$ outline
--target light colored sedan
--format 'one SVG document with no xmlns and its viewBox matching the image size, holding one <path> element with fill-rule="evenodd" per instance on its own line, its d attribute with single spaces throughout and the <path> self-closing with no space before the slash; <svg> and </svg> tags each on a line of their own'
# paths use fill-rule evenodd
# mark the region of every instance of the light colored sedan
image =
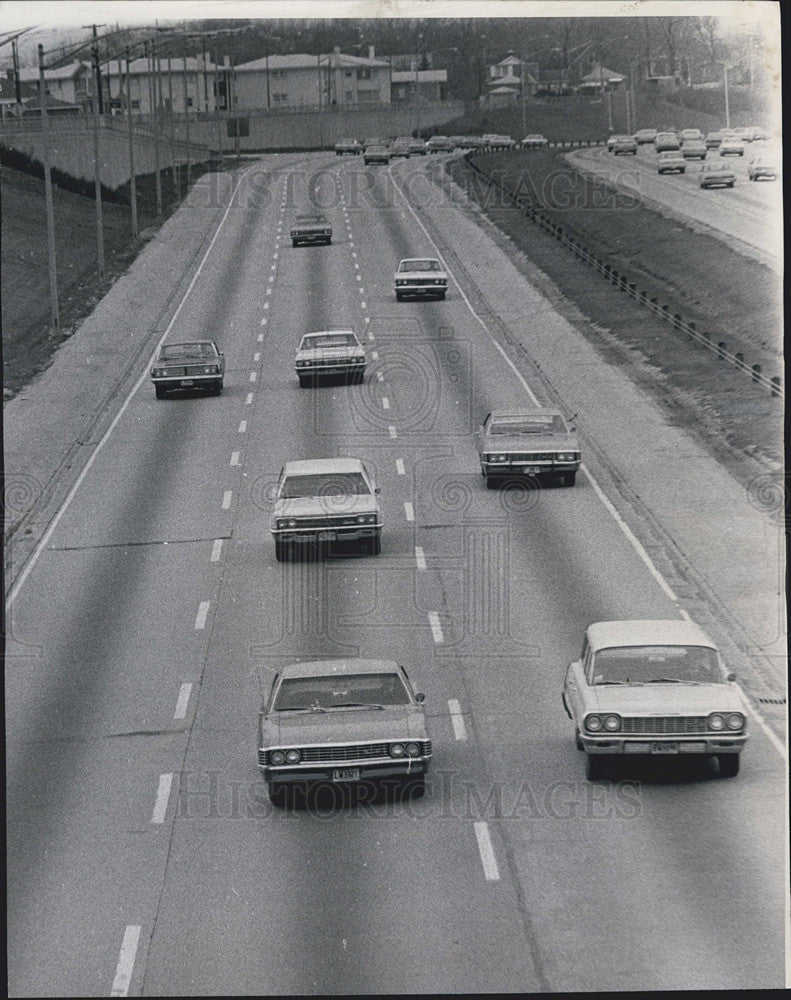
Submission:
<svg viewBox="0 0 791 1000">
<path fill-rule="evenodd" d="M 536 408 L 531 410 L 490 412 L 479 429 L 477 441 L 481 472 L 489 488 L 504 480 L 519 477 L 549 477 L 561 486 L 573 486 L 581 461 L 576 429 L 567 425 L 561 413 L 554 409 Z"/>
<path fill-rule="evenodd" d="M 579 658 L 567 668 L 562 698 L 564 709 L 574 724 L 577 748 L 587 754 L 587 778 L 603 778 L 606 758 L 630 755 L 681 757 L 689 755 L 711 755 L 716 757 L 721 777 L 732 777 L 738 773 L 741 753 L 748 737 L 744 697 L 733 673 L 728 671 L 715 645 L 696 623 L 679 620 L 602 621 L 588 626 Z"/>
<path fill-rule="evenodd" d="M 673 173 L 684 173 L 686 170 L 686 160 L 680 152 L 666 151 L 659 154 L 657 162 L 657 170 L 658 174 Z"/>
<path fill-rule="evenodd" d="M 548 141 L 546 137 L 540 134 L 529 134 L 522 139 L 521 146 L 524 148 L 538 148 L 548 146 Z"/>
<path fill-rule="evenodd" d="M 680 149 L 680 142 L 677 135 L 673 132 L 660 132 L 654 141 L 654 145 L 656 152 L 669 151 L 667 150 L 676 151 Z"/>
<path fill-rule="evenodd" d="M 772 164 L 760 157 L 753 157 L 748 164 L 748 177 L 750 181 L 756 181 L 761 179 L 772 180 L 776 180 L 778 176 L 776 167 Z"/>
<path fill-rule="evenodd" d="M 745 151 L 745 142 L 737 135 L 725 135 L 719 145 L 719 152 L 720 156 L 733 155 L 743 156 Z"/>
<path fill-rule="evenodd" d="M 690 141 L 703 141 L 704 137 L 701 131 L 695 128 L 688 129 L 684 129 L 679 133 L 679 137 L 682 143 Z"/>
<path fill-rule="evenodd" d="M 732 168 L 720 163 L 713 162 L 702 164 L 699 176 L 699 186 L 703 189 L 717 186 L 734 187 L 736 176 Z"/>
<path fill-rule="evenodd" d="M 616 138 L 612 146 L 611 150 L 614 155 L 626 154 L 637 155 L 638 145 L 632 136 L 623 135 Z"/>
<path fill-rule="evenodd" d="M 707 148 L 705 142 L 701 140 L 687 140 L 682 143 L 680 152 L 683 158 L 688 159 L 696 159 L 705 160 L 707 155 Z"/>
<path fill-rule="evenodd" d="M 652 143 L 655 141 L 657 134 L 657 130 L 653 128 L 645 128 L 637 131 L 633 136 L 638 144 L 645 144 Z"/>
<path fill-rule="evenodd" d="M 396 300 L 400 301 L 408 297 L 425 297 L 445 299 L 448 281 L 447 274 L 439 260 L 428 258 L 409 258 L 400 260 L 398 269 L 394 276 L 394 281 Z"/>
<path fill-rule="evenodd" d="M 296 353 L 295 362 L 295 370 L 302 388 L 316 384 L 318 378 L 323 376 L 342 377 L 352 381 L 361 382 L 364 377 L 366 362 L 365 348 L 352 330 L 330 330 L 305 334 L 302 338 Z"/>
</svg>

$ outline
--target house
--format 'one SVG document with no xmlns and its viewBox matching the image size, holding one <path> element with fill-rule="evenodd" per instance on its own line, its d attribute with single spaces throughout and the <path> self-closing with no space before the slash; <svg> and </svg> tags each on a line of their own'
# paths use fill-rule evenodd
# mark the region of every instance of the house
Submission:
<svg viewBox="0 0 791 1000">
<path fill-rule="evenodd" d="M 594 63 L 590 72 L 582 77 L 576 89 L 582 92 L 594 92 L 602 90 L 614 90 L 619 89 L 626 79 L 626 77 L 598 63 Z"/>
<path fill-rule="evenodd" d="M 17 113 L 17 91 L 13 71 L 8 69 L 6 77 L 0 77 L 0 115 L 4 117 Z M 36 96 L 38 92 L 38 87 L 30 82 L 22 83 L 20 80 L 19 95 L 23 101 Z"/>
<path fill-rule="evenodd" d="M 525 96 L 533 96 L 538 88 L 538 65 L 521 59 L 510 51 L 506 57 L 497 63 L 488 66 L 486 82 L 488 95 L 495 94 L 495 104 L 498 98 L 508 99 L 509 93 L 521 96 L 523 84 L 525 88 Z M 492 104 L 492 101 L 487 99 L 487 103 Z"/>
<path fill-rule="evenodd" d="M 422 99 L 435 102 L 444 100 L 448 98 L 447 83 L 447 69 L 442 69 L 408 70 L 393 71 L 391 79 L 391 102 L 410 100 L 416 94 Z"/>
<path fill-rule="evenodd" d="M 62 67 L 45 70 L 45 84 L 47 93 L 61 102 L 85 106 L 89 104 L 90 96 L 90 81 L 91 69 L 88 63 L 80 61 Z M 22 67 L 19 71 L 20 84 L 29 84 L 35 87 L 35 92 L 38 93 L 39 77 L 39 67 Z"/>
<path fill-rule="evenodd" d="M 211 112 L 225 109 L 228 68 L 215 64 L 205 57 L 174 56 L 169 59 L 161 58 L 151 61 L 145 57 L 129 61 L 127 85 L 127 60 L 112 60 L 102 68 L 103 89 L 111 112 L 127 110 L 127 86 L 130 93 L 132 111 L 139 114 L 151 114 L 154 94 L 153 105 L 177 113 L 200 111 Z"/>
</svg>

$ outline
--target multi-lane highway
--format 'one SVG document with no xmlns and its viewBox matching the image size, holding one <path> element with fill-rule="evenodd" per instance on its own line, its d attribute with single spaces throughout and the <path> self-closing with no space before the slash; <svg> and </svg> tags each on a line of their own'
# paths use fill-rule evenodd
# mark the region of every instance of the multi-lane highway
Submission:
<svg viewBox="0 0 791 1000">
<path fill-rule="evenodd" d="M 224 395 L 157 400 L 143 370 L 103 446 L 13 598 L 15 636 L 38 652 L 9 662 L 6 681 L 8 806 L 8 956 L 11 995 L 156 995 L 693 989 L 784 985 L 784 767 L 779 741 L 754 718 L 739 778 L 723 780 L 709 761 L 634 763 L 603 783 L 589 783 L 559 698 L 564 672 L 593 620 L 680 617 L 686 609 L 598 487 L 599 440 L 574 488 L 521 492 L 486 491 L 479 472 L 473 433 L 488 410 L 548 400 L 546 384 L 479 314 L 474 277 L 453 267 L 447 301 L 395 303 L 391 276 L 400 257 L 439 255 L 419 197 L 431 198 L 431 185 L 402 183 L 426 165 L 407 161 L 385 168 L 320 156 L 283 168 L 267 193 L 242 181 L 197 276 L 167 327 L 166 340 L 215 337 L 226 353 Z M 274 809 L 256 769 L 256 711 L 278 665 L 295 659 L 349 655 L 397 658 L 425 696 L 435 759 L 425 798 L 408 801 L 323 801 L 317 809 Z M 285 460 L 336 455 L 360 456 L 376 471 L 384 518 L 382 554 L 278 564 L 268 529 L 275 479 Z M 355 329 L 368 347 L 369 369 L 365 384 L 300 390 L 292 365 L 301 334 L 332 327 Z M 288 226 L 312 196 L 334 227 L 330 247 L 291 248 Z M 614 386 L 616 375 L 593 353 L 584 378 L 591 385 Z M 632 409 L 616 418 L 633 427 L 635 445 L 657 417 L 647 404 L 644 427 Z M 515 329 L 540 339 L 541 315 Z"/>
</svg>

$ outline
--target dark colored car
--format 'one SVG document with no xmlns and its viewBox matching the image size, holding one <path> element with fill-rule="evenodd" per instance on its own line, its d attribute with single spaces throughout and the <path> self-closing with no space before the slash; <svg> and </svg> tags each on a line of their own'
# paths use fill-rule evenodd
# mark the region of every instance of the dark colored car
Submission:
<svg viewBox="0 0 791 1000">
<path fill-rule="evenodd" d="M 167 344 L 162 346 L 151 369 L 150 375 L 158 399 L 164 398 L 167 392 L 175 390 L 187 390 L 204 389 L 215 395 L 220 395 L 223 388 L 225 365 L 225 359 L 214 341 L 201 341 Z"/>
<path fill-rule="evenodd" d="M 303 214 L 297 216 L 295 222 L 291 227 L 290 234 L 293 246 L 323 244 L 331 244 L 332 238 L 332 229 L 325 216 L 320 214 Z"/>
</svg>

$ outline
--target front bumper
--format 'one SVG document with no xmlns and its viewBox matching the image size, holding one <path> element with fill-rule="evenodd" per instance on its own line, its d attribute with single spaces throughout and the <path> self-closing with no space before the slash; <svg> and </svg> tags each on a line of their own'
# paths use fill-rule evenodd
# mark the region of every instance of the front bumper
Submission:
<svg viewBox="0 0 791 1000">
<path fill-rule="evenodd" d="M 336 374 L 340 375 L 351 374 L 364 374 L 366 366 L 365 364 L 351 362 L 346 362 L 330 364 L 314 364 L 307 366 L 295 366 L 295 371 L 298 376 L 330 376 Z"/>
<path fill-rule="evenodd" d="M 447 291 L 447 283 L 439 285 L 435 284 L 405 285 L 395 285 L 395 290 L 397 294 L 406 295 L 421 296 L 442 294 Z"/>
<path fill-rule="evenodd" d="M 733 735 L 718 733 L 675 736 L 653 736 L 645 735 L 624 737 L 617 734 L 593 737 L 580 732 L 580 740 L 586 753 L 592 754 L 623 755 L 637 754 L 664 755 L 741 753 L 747 740 L 747 733 Z"/>
<path fill-rule="evenodd" d="M 493 463 L 481 462 L 482 470 L 485 476 L 501 475 L 505 476 L 555 474 L 560 473 L 575 472 L 579 470 L 581 464 L 581 460 L 560 462 L 553 461 L 517 462 L 501 462 Z"/>
<path fill-rule="evenodd" d="M 372 524 L 368 525 L 351 525 L 301 528 L 270 529 L 274 539 L 284 542 L 303 544 L 315 544 L 320 541 L 356 541 L 373 538 L 380 534 L 382 529 L 382 524 Z M 334 537 L 319 537 L 328 535 Z"/>
<path fill-rule="evenodd" d="M 292 231 L 291 236 L 292 242 L 311 244 L 326 243 L 331 241 L 332 236 L 331 232 L 327 233 L 296 232 Z"/>
<path fill-rule="evenodd" d="M 151 380 L 154 385 L 170 390 L 196 388 L 204 387 L 207 383 L 214 384 L 223 379 L 223 373 L 217 373 L 215 374 L 197 374 L 174 376 L 151 376 Z"/>
<path fill-rule="evenodd" d="M 365 761 L 350 761 L 338 762 L 334 765 L 330 763 L 274 766 L 258 764 L 266 781 L 271 785 L 306 783 L 343 783 L 343 779 L 333 780 L 333 771 L 343 772 L 354 771 L 359 772 L 359 779 L 349 779 L 350 783 L 358 784 L 363 781 L 376 781 L 390 777 L 420 777 L 428 773 L 430 757 L 422 757 L 399 760 Z"/>
</svg>

